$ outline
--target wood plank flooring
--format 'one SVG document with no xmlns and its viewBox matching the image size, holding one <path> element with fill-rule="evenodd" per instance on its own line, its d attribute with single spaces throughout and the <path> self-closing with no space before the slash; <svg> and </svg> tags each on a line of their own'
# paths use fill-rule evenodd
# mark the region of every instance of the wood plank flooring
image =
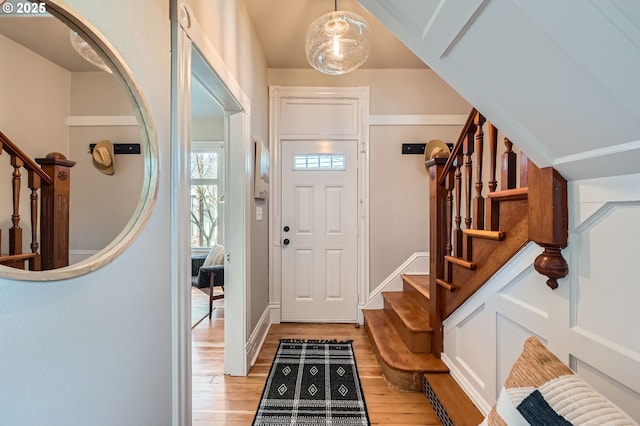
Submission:
<svg viewBox="0 0 640 426">
<path fill-rule="evenodd" d="M 369 415 L 372 425 L 441 425 L 424 394 L 400 392 L 387 386 L 364 328 L 355 328 L 353 324 L 324 324 L 290 323 L 272 325 L 264 345 L 254 366 L 247 377 L 232 377 L 223 375 L 223 333 L 224 321 L 220 310 L 216 310 L 211 321 L 207 318 L 195 327 L 192 332 L 193 416 L 193 425 L 201 426 L 226 425 L 251 425 L 279 340 L 283 338 L 352 340 Z"/>
</svg>

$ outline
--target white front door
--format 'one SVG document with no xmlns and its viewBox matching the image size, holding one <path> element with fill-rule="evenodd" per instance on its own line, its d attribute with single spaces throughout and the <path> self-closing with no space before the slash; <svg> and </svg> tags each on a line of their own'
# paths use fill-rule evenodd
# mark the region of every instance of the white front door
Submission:
<svg viewBox="0 0 640 426">
<path fill-rule="evenodd" d="M 355 322 L 357 318 L 358 290 L 357 262 L 358 214 L 357 185 L 357 140 L 282 140 L 282 169 L 282 274 L 281 321 L 334 321 Z"/>
</svg>

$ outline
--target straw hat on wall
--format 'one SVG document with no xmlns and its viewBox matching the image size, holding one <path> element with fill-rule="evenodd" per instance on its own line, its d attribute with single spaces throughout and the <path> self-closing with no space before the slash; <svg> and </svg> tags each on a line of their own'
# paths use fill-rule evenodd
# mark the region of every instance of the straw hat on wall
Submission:
<svg viewBox="0 0 640 426">
<path fill-rule="evenodd" d="M 104 140 L 97 143 L 94 148 L 92 153 L 94 167 L 103 173 L 109 175 L 114 175 L 114 148 L 112 142 L 107 140 Z"/>
</svg>

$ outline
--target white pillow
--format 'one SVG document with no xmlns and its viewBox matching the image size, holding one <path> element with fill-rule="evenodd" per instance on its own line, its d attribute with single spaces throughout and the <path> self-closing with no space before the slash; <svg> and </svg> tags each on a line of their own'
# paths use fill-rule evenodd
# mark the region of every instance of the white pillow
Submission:
<svg viewBox="0 0 640 426">
<path fill-rule="evenodd" d="M 204 261 L 202 266 L 215 266 L 224 264 L 224 246 L 216 244 L 211 249 Z"/>
</svg>

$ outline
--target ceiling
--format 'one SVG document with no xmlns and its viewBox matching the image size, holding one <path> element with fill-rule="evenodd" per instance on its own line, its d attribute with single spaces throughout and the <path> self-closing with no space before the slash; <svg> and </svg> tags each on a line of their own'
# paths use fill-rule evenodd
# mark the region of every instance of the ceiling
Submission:
<svg viewBox="0 0 640 426">
<path fill-rule="evenodd" d="M 268 67 L 279 68 L 311 69 L 305 58 L 304 41 L 307 27 L 317 18 L 334 10 L 334 2 L 330 0 L 243 0 L 264 52 Z M 0 33 L 71 72 L 99 71 L 96 67 L 85 60 L 74 51 L 70 44 L 68 27 L 57 19 L 49 15 L 0 15 Z M 340 0 L 337 9 L 354 12 L 364 17 L 370 26 L 372 38 L 372 48 L 370 56 L 360 68 L 367 69 L 406 68 L 426 68 L 425 64 L 355 0 Z M 219 114 L 219 108 L 199 85 L 194 85 L 193 107 L 194 115 L 207 116 Z"/>
<path fill-rule="evenodd" d="M 300 69 L 311 68 L 305 59 L 304 42 L 307 27 L 318 17 L 334 10 L 334 2 L 330 0 L 244 0 L 248 13 L 266 57 L 269 68 L 295 68 Z M 68 28 L 57 19 L 50 16 L 0 15 L 0 34 L 5 36 L 27 47 L 42 56 L 70 71 L 96 71 L 97 69 L 79 56 L 70 46 Z M 403 68 L 426 68 L 425 64 L 355 0 L 340 0 L 337 9 L 352 11 L 362 16 L 370 24 L 372 40 L 372 52 L 361 68 L 368 69 Z"/>
<path fill-rule="evenodd" d="M 41 56 L 71 72 L 92 71 L 99 71 L 96 67 L 85 60 L 73 49 L 70 43 L 69 28 L 56 18 L 49 15 L 0 15 L 0 34 L 28 48 Z"/>
<path fill-rule="evenodd" d="M 319 17 L 334 10 L 334 1 L 330 0 L 244 0 L 248 13 L 264 52 L 269 68 L 293 68 L 300 69 L 311 68 L 306 60 L 304 43 L 306 31 L 310 24 Z M 342 0 L 337 2 L 338 9 L 354 12 L 362 16 L 368 23 L 371 29 L 372 45 L 371 53 L 367 61 L 359 68 L 370 69 L 401 68 L 426 68 L 425 64 L 355 0 Z"/>
</svg>

